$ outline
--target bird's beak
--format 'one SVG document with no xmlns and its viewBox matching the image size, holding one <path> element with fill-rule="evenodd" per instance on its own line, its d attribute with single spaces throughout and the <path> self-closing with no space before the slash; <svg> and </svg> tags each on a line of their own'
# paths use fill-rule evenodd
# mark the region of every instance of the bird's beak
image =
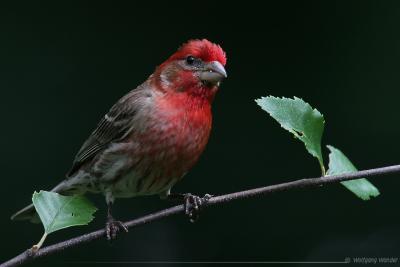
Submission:
<svg viewBox="0 0 400 267">
<path fill-rule="evenodd" d="M 211 86 L 218 85 L 223 79 L 227 77 L 227 74 L 222 64 L 217 61 L 211 61 L 213 62 L 206 63 L 203 70 L 201 71 L 200 76 L 201 81 L 206 84 Z"/>
</svg>

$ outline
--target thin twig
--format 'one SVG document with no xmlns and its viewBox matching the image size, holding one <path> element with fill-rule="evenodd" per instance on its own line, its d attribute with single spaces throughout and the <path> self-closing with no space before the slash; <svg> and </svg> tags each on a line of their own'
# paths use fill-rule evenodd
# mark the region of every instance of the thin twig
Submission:
<svg viewBox="0 0 400 267">
<path fill-rule="evenodd" d="M 232 201 L 256 196 L 264 194 L 268 194 L 281 191 L 286 191 L 292 189 L 310 187 L 340 182 L 365 177 L 380 176 L 397 173 L 400 173 L 400 165 L 396 165 L 385 167 L 365 170 L 352 173 L 313 178 L 307 178 L 279 184 L 263 187 L 212 197 L 204 206 L 210 206 Z M 0 265 L 0 267 L 9 267 L 18 266 L 28 262 L 29 261 L 49 255 L 69 248 L 101 238 L 105 236 L 105 229 L 101 229 L 96 231 L 89 233 L 67 240 L 51 245 L 42 248 L 35 253 L 32 253 L 30 249 L 29 249 L 6 262 Z M 183 205 L 178 205 L 173 207 L 166 209 L 144 216 L 140 218 L 125 222 L 125 225 L 130 228 L 150 223 L 163 218 L 181 213 L 185 210 Z"/>
</svg>

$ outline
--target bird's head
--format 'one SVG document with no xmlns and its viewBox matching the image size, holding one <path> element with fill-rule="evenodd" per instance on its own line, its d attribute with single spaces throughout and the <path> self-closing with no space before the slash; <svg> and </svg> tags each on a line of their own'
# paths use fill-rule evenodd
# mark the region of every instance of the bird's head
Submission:
<svg viewBox="0 0 400 267">
<path fill-rule="evenodd" d="M 158 87 L 162 90 L 176 93 L 181 92 L 186 92 L 198 96 L 202 96 L 212 99 L 221 82 L 227 75 L 224 67 L 226 63 L 226 57 L 225 53 L 220 46 L 205 39 L 202 40 L 191 40 L 181 46 L 176 52 L 157 68 L 155 75 Z"/>
</svg>

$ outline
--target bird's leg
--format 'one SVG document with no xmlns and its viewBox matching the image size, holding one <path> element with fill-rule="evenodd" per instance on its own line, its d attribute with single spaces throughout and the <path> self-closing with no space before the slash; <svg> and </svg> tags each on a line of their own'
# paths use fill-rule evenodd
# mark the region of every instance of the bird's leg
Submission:
<svg viewBox="0 0 400 267">
<path fill-rule="evenodd" d="M 183 194 L 171 193 L 167 192 L 169 193 L 163 197 L 169 200 L 178 201 L 183 202 L 185 210 L 185 214 L 189 217 L 190 222 L 194 223 L 198 220 L 202 206 L 208 202 L 208 201 L 212 196 L 213 195 L 206 194 L 202 197 L 188 193 Z"/>
<path fill-rule="evenodd" d="M 107 240 L 111 240 L 116 239 L 117 233 L 117 232 L 121 230 L 121 228 L 126 232 L 128 232 L 128 228 L 120 221 L 118 221 L 113 218 L 111 210 L 112 204 L 111 202 L 107 202 L 108 210 L 107 215 L 106 232 Z"/>
</svg>

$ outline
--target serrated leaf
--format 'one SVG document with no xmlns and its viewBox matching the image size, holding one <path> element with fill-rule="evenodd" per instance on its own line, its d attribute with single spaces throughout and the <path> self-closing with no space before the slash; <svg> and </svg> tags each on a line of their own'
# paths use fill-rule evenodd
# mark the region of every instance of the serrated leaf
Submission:
<svg viewBox="0 0 400 267">
<path fill-rule="evenodd" d="M 45 229 L 45 233 L 48 234 L 61 229 L 73 226 L 81 225 L 85 225 L 94 219 L 93 214 L 97 209 L 84 197 L 75 195 L 73 196 L 63 196 L 53 192 L 41 191 L 38 193 L 34 192 L 32 199 L 33 203 Z"/>
<path fill-rule="evenodd" d="M 330 151 L 329 158 L 329 168 L 327 174 L 330 175 L 336 175 L 346 173 L 356 172 L 357 170 L 350 160 L 338 149 L 332 146 L 327 146 Z M 372 197 L 377 197 L 380 193 L 378 189 L 371 183 L 365 178 L 360 179 L 341 182 L 345 187 L 356 195 L 360 198 L 364 200 L 368 200 Z"/>
<path fill-rule="evenodd" d="M 310 154 L 318 159 L 323 175 L 325 175 L 325 172 L 321 150 L 321 141 L 324 128 L 324 117 L 318 110 L 314 109 L 307 103 L 300 98 L 294 97 L 294 99 L 288 98 L 279 98 L 271 96 L 256 99 L 257 104 L 264 110 L 268 112 L 283 128 L 294 134 L 294 136 L 303 142 L 307 150 Z"/>
</svg>

